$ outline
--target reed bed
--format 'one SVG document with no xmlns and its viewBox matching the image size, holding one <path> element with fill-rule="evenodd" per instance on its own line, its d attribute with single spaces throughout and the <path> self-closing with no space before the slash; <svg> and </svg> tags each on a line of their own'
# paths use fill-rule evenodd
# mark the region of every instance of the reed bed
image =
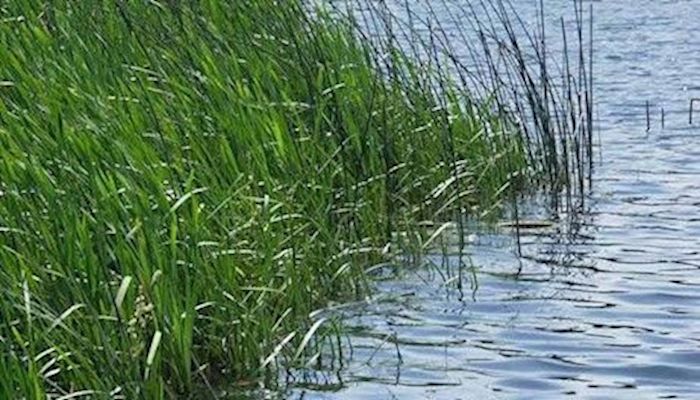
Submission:
<svg viewBox="0 0 700 400">
<path fill-rule="evenodd" d="M 339 0 L 332 3 L 338 15 L 354 15 L 354 25 L 360 36 L 372 43 L 375 54 L 392 53 L 397 46 L 420 68 L 436 71 L 429 83 L 437 93 L 446 79 L 451 79 L 457 92 L 468 94 L 465 101 L 488 107 L 490 112 L 519 129 L 528 161 L 527 187 L 550 194 L 552 211 L 574 213 L 582 208 L 591 185 L 591 175 L 593 171 L 594 124 L 593 79 L 593 6 L 584 9 L 583 0 L 571 1 L 571 21 L 561 16 L 554 27 L 550 16 L 546 16 L 543 0 L 532 10 L 538 17 L 526 23 L 509 0 L 484 1 L 410 0 L 367 2 L 362 0 Z M 387 57 L 382 65 L 389 71 L 393 69 Z M 525 179 L 519 179 L 519 191 L 525 190 Z"/>
<path fill-rule="evenodd" d="M 317 349 L 334 328 L 313 315 L 333 302 L 362 298 L 368 291 L 367 266 L 419 251 L 429 240 L 422 226 L 494 214 L 532 179 L 561 191 L 579 174 L 551 175 L 553 165 L 581 165 L 583 160 L 561 152 L 572 145 L 549 143 L 563 131 L 547 125 L 557 114 L 541 110 L 526 123 L 505 113 L 509 102 L 494 96 L 492 102 L 473 94 L 448 67 L 449 54 L 435 42 L 441 30 L 434 31 L 430 62 L 395 42 L 392 25 L 377 25 L 384 33 L 381 44 L 364 34 L 357 19 L 309 7 L 301 1 L 186 2 L 128 1 L 45 2 L 37 0 L 13 0 L 0 6 L 0 398 L 217 398 L 233 387 L 275 384 L 277 368 L 320 362 Z M 569 128 L 563 135 L 585 145 L 581 128 Z M 496 92 L 509 90 L 509 81 L 492 81 Z M 527 100 L 536 105 L 554 101 L 552 96 Z M 533 140 L 526 125 L 545 133 Z M 548 91 L 533 83 L 530 92 Z"/>
</svg>

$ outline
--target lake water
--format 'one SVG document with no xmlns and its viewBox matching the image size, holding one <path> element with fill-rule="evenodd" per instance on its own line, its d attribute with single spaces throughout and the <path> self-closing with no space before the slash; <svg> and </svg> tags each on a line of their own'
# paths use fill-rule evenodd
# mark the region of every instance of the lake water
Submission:
<svg viewBox="0 0 700 400">
<path fill-rule="evenodd" d="M 472 280 L 478 284 L 462 297 L 445 284 L 443 263 L 457 260 L 432 257 L 438 267 L 411 269 L 378 281 L 376 298 L 366 303 L 348 306 L 339 311 L 349 331 L 342 360 L 323 370 L 296 371 L 289 378 L 291 388 L 285 396 L 298 399 L 462 399 L 652 398 L 700 398 L 700 102 L 694 128 L 688 125 L 689 98 L 700 97 L 700 0 L 603 0 L 594 2 L 596 116 L 600 139 L 589 212 L 577 233 L 561 236 L 549 228 L 523 233 L 521 258 L 515 255 L 513 237 L 504 231 L 473 235 L 468 251 L 475 268 Z M 544 0 L 548 16 L 571 15 L 571 1 Z M 525 22 L 536 20 L 535 1 L 513 0 Z M 651 131 L 646 132 L 645 101 L 651 104 Z M 660 129 L 660 107 L 666 109 L 665 129 Z M 453 11 L 436 5 L 436 13 L 447 16 Z"/>
</svg>

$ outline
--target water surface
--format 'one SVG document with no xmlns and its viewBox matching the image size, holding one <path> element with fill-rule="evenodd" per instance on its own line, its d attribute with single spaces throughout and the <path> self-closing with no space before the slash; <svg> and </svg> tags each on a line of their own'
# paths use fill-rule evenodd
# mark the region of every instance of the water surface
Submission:
<svg viewBox="0 0 700 400">
<path fill-rule="evenodd" d="M 376 299 L 340 310 L 349 330 L 343 360 L 326 369 L 298 371 L 291 377 L 290 399 L 421 399 L 614 398 L 700 398 L 700 111 L 694 127 L 688 127 L 688 100 L 700 95 L 700 0 L 604 0 L 595 2 L 595 71 L 597 116 L 601 146 L 588 213 L 572 235 L 559 235 L 553 227 L 523 233 L 521 258 L 515 255 L 513 237 L 504 231 L 472 235 L 468 252 L 478 286 L 466 288 L 463 296 L 445 281 L 445 263 L 455 266 L 458 258 L 432 257 L 437 267 L 412 268 L 378 281 Z M 570 15 L 570 1 L 544 1 L 548 16 Z M 536 1 L 513 1 L 524 21 L 534 23 Z M 460 1 L 450 1 L 448 7 L 436 6 L 437 15 L 443 15 L 448 30 Z M 645 102 L 652 104 L 651 132 L 646 132 Z M 666 128 L 660 129 L 660 107 L 666 110 Z"/>
</svg>

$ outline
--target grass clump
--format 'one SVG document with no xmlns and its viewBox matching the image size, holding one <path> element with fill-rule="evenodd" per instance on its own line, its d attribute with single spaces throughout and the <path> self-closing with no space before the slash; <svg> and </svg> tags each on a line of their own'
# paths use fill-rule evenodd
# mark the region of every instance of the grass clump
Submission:
<svg viewBox="0 0 700 400">
<path fill-rule="evenodd" d="M 365 266 L 407 251 L 396 232 L 416 232 L 420 221 L 450 221 L 465 213 L 485 213 L 505 197 L 511 177 L 527 170 L 526 142 L 511 124 L 471 98 L 428 64 L 414 63 L 401 50 L 379 54 L 357 36 L 351 25 L 306 11 L 301 1 L 202 1 L 190 2 L 122 1 L 46 2 L 35 0 L 13 0 L 0 7 L 0 339 L 0 398 L 51 398 L 76 396 L 137 398 L 214 397 L 225 386 L 266 377 L 277 362 L 293 363 L 304 357 L 313 324 L 308 315 L 330 301 L 361 297 L 366 289 Z M 391 59 L 390 71 L 376 64 Z"/>
</svg>

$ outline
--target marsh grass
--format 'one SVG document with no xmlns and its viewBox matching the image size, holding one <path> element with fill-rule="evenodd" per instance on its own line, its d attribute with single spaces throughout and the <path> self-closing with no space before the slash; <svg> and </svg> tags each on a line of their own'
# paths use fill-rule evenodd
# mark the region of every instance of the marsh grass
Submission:
<svg viewBox="0 0 700 400">
<path fill-rule="evenodd" d="M 566 196 L 551 196 L 553 210 L 570 211 L 580 209 L 588 191 L 593 167 L 593 57 L 593 5 L 586 10 L 581 0 L 572 0 L 571 16 L 561 16 L 554 27 L 550 15 L 545 15 L 544 2 L 540 0 L 532 10 L 538 17 L 526 23 L 509 0 L 460 2 L 411 0 L 368 2 L 360 0 L 338 0 L 335 8 L 340 15 L 355 15 L 355 27 L 363 38 L 372 43 L 376 54 L 393 53 L 398 46 L 419 68 L 434 70 L 437 79 L 427 79 L 434 92 L 442 92 L 443 83 L 450 80 L 457 92 L 469 94 L 466 98 L 456 99 L 446 96 L 452 102 L 479 103 L 500 118 L 519 128 L 528 162 L 527 186 L 553 194 L 565 192 Z M 525 190 L 525 179 L 518 179 L 520 189 Z"/>
<path fill-rule="evenodd" d="M 223 388 L 275 383 L 276 367 L 318 362 L 320 340 L 334 340 L 335 326 L 312 316 L 331 301 L 359 299 L 367 293 L 366 266 L 420 250 L 427 237 L 421 224 L 460 221 L 463 214 L 490 215 L 513 194 L 513 177 L 548 180 L 535 165 L 546 146 L 528 139 L 516 121 L 494 111 L 493 103 L 475 99 L 442 65 L 443 55 L 433 54 L 435 63 L 422 62 L 390 40 L 379 48 L 360 34 L 354 21 L 307 10 L 300 1 L 188 2 L 53 2 L 13 0 L 0 7 L 0 350 L 0 398 L 133 398 L 220 397 Z"/>
</svg>

